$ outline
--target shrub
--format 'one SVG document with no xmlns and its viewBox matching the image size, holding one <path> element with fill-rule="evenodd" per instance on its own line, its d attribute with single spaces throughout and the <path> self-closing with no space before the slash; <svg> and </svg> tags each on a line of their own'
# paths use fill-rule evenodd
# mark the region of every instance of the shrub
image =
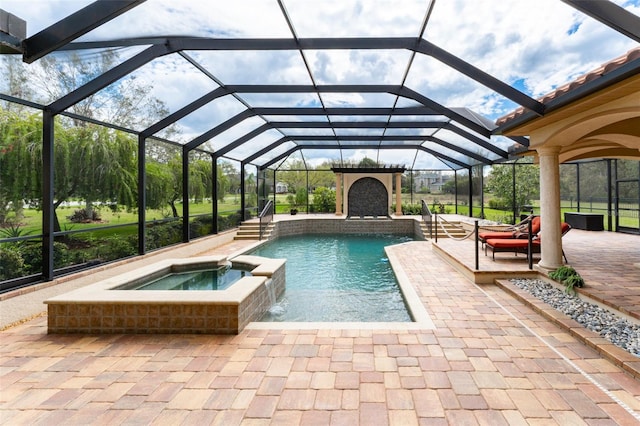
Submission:
<svg viewBox="0 0 640 426">
<path fill-rule="evenodd" d="M 18 250 L 14 248 L 0 248 L 0 281 L 2 281 L 20 277 L 24 275 L 24 262 Z"/>
<path fill-rule="evenodd" d="M 512 207 L 508 206 L 505 205 L 503 200 L 501 199 L 493 199 L 489 200 L 488 205 L 490 209 L 499 210 L 510 210 L 511 208 Z"/>
<path fill-rule="evenodd" d="M 241 210 L 239 212 L 225 216 L 218 216 L 218 230 L 219 232 L 234 228 L 239 226 L 240 222 L 241 214 Z"/>
<path fill-rule="evenodd" d="M 28 235 L 32 232 L 25 232 L 21 224 L 12 223 L 6 222 L 7 224 L 5 228 L 0 229 L 0 236 L 4 238 L 17 238 L 26 235 Z"/>
<path fill-rule="evenodd" d="M 103 245 L 100 246 L 98 256 L 105 261 L 115 260 L 135 255 L 137 254 L 137 246 L 129 237 L 111 236 L 105 240 Z"/>
<path fill-rule="evenodd" d="M 28 243 L 20 246 L 20 252 L 24 262 L 24 269 L 25 275 L 36 274 L 41 273 L 43 260 L 42 257 L 42 245 L 39 243 Z M 53 246 L 54 256 L 54 268 L 62 268 L 71 264 L 71 256 L 67 247 L 65 244 L 56 241 Z"/>
<path fill-rule="evenodd" d="M 296 191 L 295 195 L 291 194 L 287 195 L 287 201 L 291 208 L 298 208 L 307 204 L 307 197 L 308 195 L 306 187 L 301 187 Z"/>
<path fill-rule="evenodd" d="M 335 212 L 336 196 L 335 192 L 325 187 L 317 187 L 314 192 L 314 197 L 313 201 L 314 211 L 324 213 Z"/>
<path fill-rule="evenodd" d="M 445 208 L 445 205 L 442 203 L 435 200 L 434 201 L 431 209 L 432 213 L 443 214 L 448 213 Z"/>
<path fill-rule="evenodd" d="M 204 236 L 210 234 L 212 230 L 212 216 L 199 216 L 191 221 L 189 225 L 190 229 L 189 230 L 190 234 L 189 234 L 192 238 Z"/>
<path fill-rule="evenodd" d="M 403 215 L 421 215 L 422 213 L 422 208 L 421 204 L 407 204 L 403 203 L 401 206 L 401 210 Z M 391 206 L 391 211 L 395 213 L 396 206 L 395 202 Z"/>
<path fill-rule="evenodd" d="M 498 223 L 505 224 L 513 224 L 513 216 L 511 215 L 490 214 L 487 214 L 487 219 Z"/>
<path fill-rule="evenodd" d="M 182 224 L 181 220 L 174 220 L 170 222 L 155 224 L 148 226 L 146 234 L 146 249 L 154 249 L 163 247 L 178 243 L 182 240 Z"/>
<path fill-rule="evenodd" d="M 71 216 L 67 216 L 69 220 L 74 223 L 83 223 L 97 221 L 101 220 L 98 210 L 93 209 L 89 212 L 86 208 L 84 209 L 76 210 Z"/>
<path fill-rule="evenodd" d="M 549 273 L 549 277 L 555 280 L 560 282 L 565 285 L 565 292 L 569 294 L 576 294 L 575 287 L 580 288 L 584 286 L 584 280 L 575 269 L 569 266 L 562 266 L 553 271 Z"/>
</svg>

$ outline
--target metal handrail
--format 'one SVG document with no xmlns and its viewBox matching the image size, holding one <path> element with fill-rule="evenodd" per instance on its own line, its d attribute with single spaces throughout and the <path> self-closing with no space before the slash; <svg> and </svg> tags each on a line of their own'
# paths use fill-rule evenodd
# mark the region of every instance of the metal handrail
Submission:
<svg viewBox="0 0 640 426">
<path fill-rule="evenodd" d="M 273 200 L 269 200 L 259 215 L 259 220 L 260 224 L 259 229 L 259 240 L 262 240 L 263 236 L 263 231 L 266 226 L 273 220 L 274 210 L 274 205 Z"/>
<path fill-rule="evenodd" d="M 421 207 L 422 219 L 426 226 L 427 226 L 429 234 L 429 238 L 432 238 L 432 214 L 425 200 L 421 200 Z"/>
</svg>

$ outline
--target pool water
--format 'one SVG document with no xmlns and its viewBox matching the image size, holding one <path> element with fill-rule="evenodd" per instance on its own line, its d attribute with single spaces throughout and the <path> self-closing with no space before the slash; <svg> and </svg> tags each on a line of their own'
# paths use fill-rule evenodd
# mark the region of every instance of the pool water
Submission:
<svg viewBox="0 0 640 426">
<path fill-rule="evenodd" d="M 318 234 L 281 237 L 255 250 L 250 254 L 274 258 L 286 258 L 286 290 L 261 321 L 340 322 L 407 322 L 411 320 L 395 277 L 384 251 L 385 246 L 411 241 L 412 237 L 393 235 L 334 235 Z"/>
<path fill-rule="evenodd" d="M 245 276 L 251 276 L 250 272 L 245 270 L 233 269 L 229 267 L 223 267 L 215 269 L 207 269 L 175 273 L 171 273 L 151 281 L 144 283 L 139 283 L 133 286 L 121 287 L 118 289 L 137 290 L 185 290 L 189 291 L 208 290 L 223 290 L 229 287 L 241 278 Z"/>
</svg>

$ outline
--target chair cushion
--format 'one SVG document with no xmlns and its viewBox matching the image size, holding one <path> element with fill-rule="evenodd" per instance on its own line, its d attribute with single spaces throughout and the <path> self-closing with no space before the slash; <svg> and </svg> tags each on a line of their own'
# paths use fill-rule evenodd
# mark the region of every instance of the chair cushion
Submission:
<svg viewBox="0 0 640 426">
<path fill-rule="evenodd" d="M 489 239 L 501 239 L 505 238 L 507 239 L 511 238 L 515 238 L 515 232 L 513 231 L 488 231 L 486 232 L 480 232 L 478 235 L 480 239 L 485 241 Z"/>
<path fill-rule="evenodd" d="M 504 248 L 526 248 L 528 245 L 528 239 L 491 239 L 486 241 L 485 243 L 491 247 Z M 538 240 L 534 240 L 532 244 L 539 244 Z"/>
<path fill-rule="evenodd" d="M 537 216 L 533 218 L 531 223 L 532 229 L 532 234 L 534 235 L 540 232 L 541 226 L 541 221 L 540 216 Z"/>
<path fill-rule="evenodd" d="M 567 223 L 566 222 L 562 222 L 561 225 L 561 237 L 563 237 L 570 229 L 571 231 L 571 226 Z M 540 242 L 542 237 L 541 233 L 539 233 L 536 238 L 536 242 Z"/>
</svg>

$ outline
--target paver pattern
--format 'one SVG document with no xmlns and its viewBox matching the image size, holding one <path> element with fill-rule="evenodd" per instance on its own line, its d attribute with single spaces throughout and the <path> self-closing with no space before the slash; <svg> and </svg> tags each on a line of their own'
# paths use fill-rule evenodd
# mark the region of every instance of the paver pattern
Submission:
<svg viewBox="0 0 640 426">
<path fill-rule="evenodd" d="M 188 335 L 46 335 L 46 317 L 36 318 L 0 333 L 0 425 L 48 424 L 269 425 L 436 425 L 440 424 L 499 425 L 561 424 L 566 425 L 640 425 L 640 382 L 566 332 L 494 285 L 473 285 L 432 251 L 430 242 L 414 242 L 393 248 L 437 328 L 428 330 L 377 330 L 334 327 L 313 329 L 245 329 L 239 336 Z"/>
</svg>

